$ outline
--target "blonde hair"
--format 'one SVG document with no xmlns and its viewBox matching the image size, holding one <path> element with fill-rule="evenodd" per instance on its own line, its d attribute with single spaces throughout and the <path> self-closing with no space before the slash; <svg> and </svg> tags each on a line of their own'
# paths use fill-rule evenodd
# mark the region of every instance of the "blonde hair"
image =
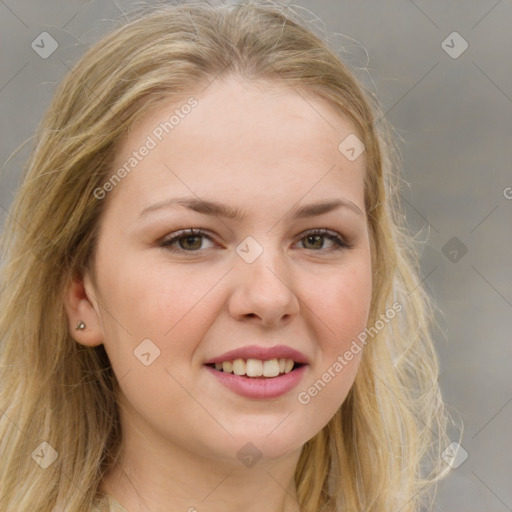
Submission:
<svg viewBox="0 0 512 512">
<path fill-rule="evenodd" d="M 22 512 L 58 511 L 83 512 L 93 505 L 102 477 L 119 454 L 121 432 L 115 394 L 116 380 L 103 347 L 88 348 L 75 342 L 69 332 L 62 294 L 69 280 L 89 268 L 104 204 L 93 193 L 111 177 L 111 164 L 119 142 L 140 117 L 157 105 L 184 99 L 216 78 L 233 76 L 279 84 L 327 100 L 335 111 L 351 120 L 366 148 L 365 202 L 371 239 L 373 294 L 368 327 L 395 303 L 402 305 L 400 314 L 367 340 L 356 379 L 344 403 L 326 426 L 304 445 L 295 475 L 299 504 L 305 512 L 352 510 L 418 512 L 432 485 L 448 471 L 440 455 L 450 442 L 446 434 L 448 417 L 438 386 L 438 364 L 431 333 L 434 310 L 420 281 L 418 262 L 397 193 L 400 185 L 398 153 L 389 127 L 375 100 L 323 39 L 288 5 L 261 1 L 238 5 L 211 6 L 203 2 L 152 8 L 106 36 L 82 57 L 58 87 L 36 135 L 36 141 L 2 237 L 4 259 L 0 313 L 0 460 L 0 510 Z M 44 470 L 30 456 L 45 441 L 57 451 L 59 457 Z"/>
</svg>

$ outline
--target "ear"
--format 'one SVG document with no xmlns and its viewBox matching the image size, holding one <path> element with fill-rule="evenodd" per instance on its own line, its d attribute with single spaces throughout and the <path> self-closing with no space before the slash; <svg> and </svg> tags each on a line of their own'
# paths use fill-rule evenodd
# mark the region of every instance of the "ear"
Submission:
<svg viewBox="0 0 512 512">
<path fill-rule="evenodd" d="M 103 331 L 100 319 L 100 313 L 95 296 L 96 295 L 91 281 L 87 275 L 84 277 L 76 277 L 70 280 L 64 292 L 64 303 L 68 319 L 69 330 L 72 338 L 82 345 L 91 346 L 96 346 L 103 343 Z M 77 324 L 81 321 L 86 325 L 84 329 L 76 329 Z"/>
</svg>

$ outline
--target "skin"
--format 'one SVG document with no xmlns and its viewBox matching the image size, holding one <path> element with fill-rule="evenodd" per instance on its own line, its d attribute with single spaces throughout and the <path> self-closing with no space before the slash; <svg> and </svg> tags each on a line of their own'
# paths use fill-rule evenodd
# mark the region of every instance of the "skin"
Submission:
<svg viewBox="0 0 512 512">
<path fill-rule="evenodd" d="M 364 203 L 365 154 L 351 162 L 337 149 L 342 140 L 356 129 L 325 101 L 274 85 L 233 79 L 217 80 L 195 97 L 199 104 L 108 195 L 91 272 L 72 282 L 65 297 L 71 333 L 83 345 L 104 344 L 118 380 L 123 439 L 119 466 L 106 476 L 103 488 L 130 511 L 197 511 L 299 512 L 293 477 L 303 444 L 323 428 L 344 401 L 357 373 L 361 351 L 306 406 L 297 400 L 298 393 L 308 389 L 348 348 L 367 324 L 372 290 L 369 235 Z M 288 345 L 308 356 L 309 365 L 299 387 L 278 398 L 263 400 L 242 398 L 220 384 L 203 366 L 208 359 L 233 349 L 253 344 L 265 346 Z M 162 208 L 138 217 L 146 207 L 181 195 L 213 200 L 242 209 L 247 215 L 242 221 L 199 213 L 180 206 Z M 169 107 L 150 112 L 135 126 L 119 148 L 113 168 L 118 169 L 177 105 L 169 102 Z M 291 217 L 296 207 L 338 198 L 353 202 L 361 211 L 359 215 L 347 206 L 303 220 Z M 162 239 L 186 228 L 203 228 L 210 237 L 174 242 L 175 253 L 159 244 Z M 235 252 L 238 245 L 250 235 L 264 250 L 254 262 L 248 263 Z M 306 237 L 304 231 L 325 228 L 341 234 L 352 246 L 341 250 L 325 235 L 316 241 Z M 147 338 L 159 348 L 161 355 L 146 367 L 133 352 Z M 250 441 L 263 457 L 251 468 L 241 463 L 236 453 Z M 73 328 L 80 319 L 88 326 L 81 332 Z"/>
</svg>

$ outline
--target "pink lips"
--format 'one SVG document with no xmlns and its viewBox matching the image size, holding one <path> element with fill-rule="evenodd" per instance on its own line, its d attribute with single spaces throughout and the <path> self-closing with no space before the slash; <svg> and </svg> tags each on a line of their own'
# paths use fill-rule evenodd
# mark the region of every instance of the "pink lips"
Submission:
<svg viewBox="0 0 512 512">
<path fill-rule="evenodd" d="M 208 366 L 205 367 L 220 383 L 235 393 L 246 398 L 265 399 L 276 398 L 292 390 L 298 385 L 307 369 L 308 365 L 304 365 L 285 374 L 275 377 L 267 378 L 261 377 L 255 378 L 227 373 L 222 372 Z"/>
<path fill-rule="evenodd" d="M 292 359 L 297 363 L 307 364 L 308 360 L 306 356 L 300 352 L 284 345 L 280 345 L 273 347 L 264 347 L 253 345 L 229 351 L 221 355 L 208 360 L 205 364 L 221 363 L 225 361 L 232 361 L 235 359 L 254 359 L 265 360 L 285 358 L 286 359 Z"/>
<path fill-rule="evenodd" d="M 300 352 L 284 345 L 272 347 L 250 346 L 230 351 L 209 360 L 205 363 L 205 369 L 211 373 L 217 381 L 235 393 L 246 398 L 265 399 L 277 398 L 292 390 L 299 384 L 308 368 L 308 358 Z M 291 359 L 303 365 L 288 373 L 273 377 L 253 377 L 241 376 L 216 370 L 209 365 L 237 359 L 254 359 L 267 360 L 280 358 Z"/>
</svg>

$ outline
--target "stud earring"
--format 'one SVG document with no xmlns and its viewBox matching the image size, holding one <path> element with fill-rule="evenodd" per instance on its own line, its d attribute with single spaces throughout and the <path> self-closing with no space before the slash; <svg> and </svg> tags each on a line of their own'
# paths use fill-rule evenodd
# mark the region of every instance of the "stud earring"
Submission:
<svg viewBox="0 0 512 512">
<path fill-rule="evenodd" d="M 86 324 L 82 321 L 80 320 L 77 324 L 75 328 L 75 330 L 84 330 L 86 328 Z"/>
</svg>

